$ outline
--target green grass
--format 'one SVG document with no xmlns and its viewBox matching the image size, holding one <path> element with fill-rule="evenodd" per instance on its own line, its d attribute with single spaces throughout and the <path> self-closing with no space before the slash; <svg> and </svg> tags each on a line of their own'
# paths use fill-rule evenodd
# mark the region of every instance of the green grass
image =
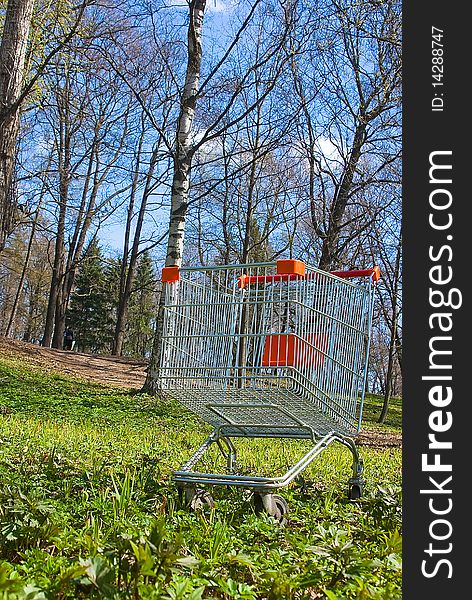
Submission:
<svg viewBox="0 0 472 600">
<path fill-rule="evenodd" d="M 102 598 L 118 599 L 151 598 L 196 600 L 200 598 L 271 599 L 396 599 L 401 597 L 401 449 L 361 447 L 367 483 L 363 499 L 350 503 L 345 496 L 352 455 L 337 443 L 325 450 L 292 486 L 282 492 L 290 507 L 286 527 L 279 527 L 268 515 L 255 515 L 248 492 L 220 487 L 212 488 L 216 508 L 193 514 L 181 506 L 170 476 L 195 450 L 211 429 L 177 404 L 46 373 L 14 360 L 0 360 L 0 595 L 0 599 L 19 600 Z M 237 441 L 239 457 L 247 473 L 272 475 L 287 468 L 308 447 L 307 442 L 255 441 Z M 381 400 L 367 396 L 364 426 L 376 422 Z M 401 422 L 401 403 L 394 400 L 386 428 L 396 430 Z M 222 468 L 217 455 L 211 452 L 202 468 Z"/>
<path fill-rule="evenodd" d="M 402 424 L 402 399 L 397 397 L 392 397 L 389 402 L 389 407 L 386 422 L 383 424 L 378 424 L 377 421 L 381 412 L 384 400 L 383 396 L 379 396 L 370 394 L 366 394 L 363 409 L 363 426 L 375 429 L 395 431 L 401 430 Z"/>
</svg>

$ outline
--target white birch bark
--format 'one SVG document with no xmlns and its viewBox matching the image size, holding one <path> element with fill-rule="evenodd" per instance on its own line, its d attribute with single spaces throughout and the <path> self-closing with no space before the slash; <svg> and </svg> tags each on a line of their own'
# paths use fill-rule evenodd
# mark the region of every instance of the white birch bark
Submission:
<svg viewBox="0 0 472 600">
<path fill-rule="evenodd" d="M 192 159 L 194 149 L 192 143 L 192 129 L 200 80 L 202 53 L 202 47 L 201 43 L 204 13 L 206 5 L 206 0 L 191 0 L 189 6 L 188 49 L 188 58 L 185 81 L 180 104 L 180 112 L 177 125 L 173 180 L 172 185 L 168 240 L 166 256 L 166 266 L 181 266 L 184 244 L 185 223 L 188 209 L 188 201 Z M 142 390 L 155 394 L 159 394 L 158 368 L 160 363 L 161 349 L 161 341 L 164 315 L 163 306 L 165 287 L 164 282 L 159 305 L 152 355 L 146 381 Z"/>
<path fill-rule="evenodd" d="M 191 165 L 193 152 L 192 141 L 192 129 L 199 86 L 202 55 L 201 37 L 206 0 L 191 0 L 188 33 L 188 59 L 185 82 L 181 99 L 180 112 L 177 126 L 173 181 L 172 185 L 168 243 L 166 258 L 166 266 L 180 266 L 183 252 L 185 223 L 187 213 L 190 182 Z"/>
</svg>

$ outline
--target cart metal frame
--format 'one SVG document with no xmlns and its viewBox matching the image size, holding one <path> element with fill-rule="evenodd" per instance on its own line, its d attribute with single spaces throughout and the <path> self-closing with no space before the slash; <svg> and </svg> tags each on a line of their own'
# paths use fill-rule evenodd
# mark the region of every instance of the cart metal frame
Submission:
<svg viewBox="0 0 472 600">
<path fill-rule="evenodd" d="M 363 494 L 363 463 L 353 438 L 360 432 L 369 349 L 374 288 L 381 274 L 378 268 L 327 273 L 293 260 L 281 260 L 274 263 L 186 268 L 164 267 L 162 279 L 164 287 L 163 330 L 157 378 L 163 395 L 176 399 L 214 427 L 213 431 L 182 467 L 173 473 L 173 479 L 190 507 L 197 508 L 203 504 L 214 505 L 211 496 L 197 487 L 203 485 L 223 485 L 247 488 L 254 492 L 256 506 L 283 522 L 288 508 L 283 498 L 273 493 L 276 489 L 286 487 L 324 450 L 334 442 L 342 443 L 353 454 L 352 475 L 348 482 L 348 497 L 355 500 Z M 265 477 L 237 474 L 237 451 L 232 440 L 239 437 L 310 439 L 313 445 L 283 476 Z M 194 469 L 213 444 L 217 445 L 226 462 L 227 473 L 206 473 Z"/>
</svg>

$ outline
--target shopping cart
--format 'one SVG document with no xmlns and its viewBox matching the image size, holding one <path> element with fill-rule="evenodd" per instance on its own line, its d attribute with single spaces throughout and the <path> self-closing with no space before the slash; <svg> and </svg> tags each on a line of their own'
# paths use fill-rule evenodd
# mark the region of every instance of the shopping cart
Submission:
<svg viewBox="0 0 472 600">
<path fill-rule="evenodd" d="M 157 377 L 162 395 L 178 400 L 214 428 L 211 434 L 181 468 L 173 473 L 173 479 L 191 508 L 214 503 L 202 484 L 238 486 L 252 490 L 256 508 L 282 520 L 288 509 L 286 501 L 273 490 L 289 485 L 325 448 L 335 441 L 347 446 L 353 455 L 353 472 L 348 484 L 349 499 L 360 498 L 363 490 L 363 464 L 353 439 L 360 430 L 371 326 L 373 289 L 380 276 L 378 267 L 366 270 L 327 273 L 294 260 L 280 260 L 274 263 L 185 268 L 165 267 L 161 276 L 164 286 L 163 327 Z M 310 450 L 281 477 L 265 477 L 238 474 L 234 437 L 310 439 Z M 215 442 L 226 460 L 227 473 L 206 473 L 193 470 Z"/>
</svg>

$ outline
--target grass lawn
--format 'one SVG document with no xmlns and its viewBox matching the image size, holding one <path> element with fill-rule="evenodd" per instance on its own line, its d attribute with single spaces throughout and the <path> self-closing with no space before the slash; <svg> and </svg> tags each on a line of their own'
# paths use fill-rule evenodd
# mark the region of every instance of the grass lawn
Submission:
<svg viewBox="0 0 472 600">
<path fill-rule="evenodd" d="M 292 486 L 281 492 L 290 506 L 286 527 L 280 527 L 266 514 L 255 514 L 248 491 L 216 487 L 211 492 L 215 500 L 215 509 L 193 513 L 181 506 L 169 474 L 183 464 L 208 434 L 210 428 L 177 404 L 48 373 L 13 359 L 0 359 L 0 599 L 19 600 L 102 598 L 118 599 L 151 598 L 196 600 L 200 598 L 271 599 L 401 599 L 401 448 L 360 447 L 367 483 L 363 498 L 355 502 L 347 501 L 346 488 L 350 474 L 351 453 L 338 443 L 325 450 Z M 244 469 L 250 474 L 281 474 L 310 446 L 305 442 L 235 440 Z M 385 426 L 374 427 L 398 431 L 401 425 L 401 401 L 394 400 Z M 363 426 L 374 426 L 381 400 L 367 397 Z M 216 454 L 207 458 L 209 469 L 220 468 Z"/>
</svg>

